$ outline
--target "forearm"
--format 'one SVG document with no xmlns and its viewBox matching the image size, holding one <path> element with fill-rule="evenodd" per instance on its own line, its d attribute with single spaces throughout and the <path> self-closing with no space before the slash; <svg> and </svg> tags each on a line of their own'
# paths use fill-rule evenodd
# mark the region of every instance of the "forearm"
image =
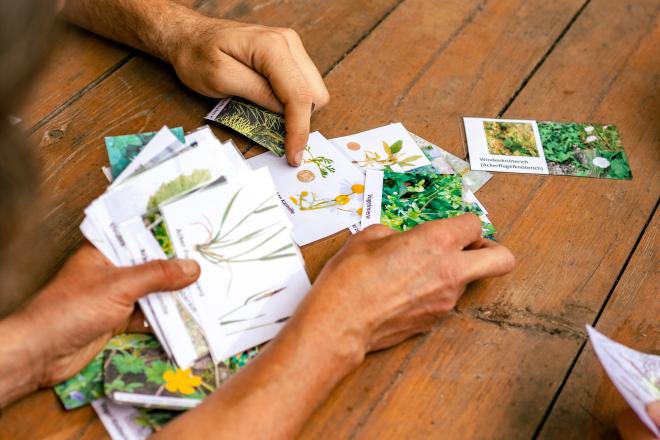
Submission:
<svg viewBox="0 0 660 440">
<path fill-rule="evenodd" d="M 16 400 L 38 389 L 41 376 L 43 359 L 36 353 L 41 345 L 39 341 L 34 340 L 35 336 L 24 313 L 19 313 L 8 317 L 0 321 L 0 332 L 3 336 L 3 340 L 0 346 L 0 409 Z"/>
<path fill-rule="evenodd" d="M 325 400 L 337 383 L 361 362 L 363 353 L 351 339 L 337 334 L 331 326 L 321 324 L 314 314 L 300 309 L 275 340 L 253 361 L 209 398 L 199 407 L 178 418 L 159 434 L 167 438 L 186 438 L 194 436 L 204 438 L 254 438 L 287 439 L 295 437 L 318 405 Z"/>
<path fill-rule="evenodd" d="M 185 6 L 186 0 L 172 1 L 168 0 L 67 0 L 62 15 L 66 20 L 95 33 L 151 54 L 159 58 L 169 62 L 171 51 L 176 44 L 178 29 L 193 28 L 195 21 L 204 17 Z"/>
</svg>

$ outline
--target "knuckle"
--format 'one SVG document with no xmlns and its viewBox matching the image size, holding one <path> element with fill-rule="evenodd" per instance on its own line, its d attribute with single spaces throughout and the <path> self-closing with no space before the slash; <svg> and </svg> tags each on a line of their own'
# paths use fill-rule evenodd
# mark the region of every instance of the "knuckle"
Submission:
<svg viewBox="0 0 660 440">
<path fill-rule="evenodd" d="M 277 28 L 280 33 L 286 38 L 291 41 L 300 41 L 300 38 L 298 34 L 294 29 L 290 28 Z"/>
<path fill-rule="evenodd" d="M 439 281 L 441 291 L 451 295 L 456 296 L 463 290 L 465 282 L 463 274 L 453 265 L 450 265 L 442 267 L 438 281 Z"/>
<path fill-rule="evenodd" d="M 314 105 L 315 103 L 316 108 L 321 108 L 325 106 L 329 103 L 330 99 L 330 95 L 328 91 L 324 86 L 323 88 L 317 95 L 314 100 Z"/>
<path fill-rule="evenodd" d="M 179 274 L 176 265 L 170 264 L 165 260 L 156 260 L 151 263 L 154 279 L 168 280 L 173 280 L 179 277 Z"/>
</svg>

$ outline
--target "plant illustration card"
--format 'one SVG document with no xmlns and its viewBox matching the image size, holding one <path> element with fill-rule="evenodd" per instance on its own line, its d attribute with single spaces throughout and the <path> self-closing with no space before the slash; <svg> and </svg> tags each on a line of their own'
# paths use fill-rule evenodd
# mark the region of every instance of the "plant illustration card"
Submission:
<svg viewBox="0 0 660 440">
<path fill-rule="evenodd" d="M 248 160 L 252 168 L 266 167 L 270 170 L 277 189 L 279 199 L 293 225 L 293 236 L 297 244 L 302 246 L 336 233 L 352 225 L 360 220 L 364 187 L 364 174 L 357 168 L 325 138 L 318 132 L 312 132 L 309 137 L 303 156 L 302 164 L 297 168 L 289 166 L 285 159 L 266 154 L 259 155 Z"/>
<path fill-rule="evenodd" d="M 112 177 L 116 178 L 153 138 L 158 132 L 146 132 L 142 133 L 116 136 L 108 136 L 104 138 L 108 156 Z M 169 129 L 172 133 L 180 142 L 184 143 L 184 133 L 181 127 Z"/>
<path fill-rule="evenodd" d="M 464 189 L 475 193 L 486 183 L 492 178 L 492 174 L 484 171 L 472 171 L 469 163 L 434 144 L 420 137 L 413 133 L 409 133 L 430 161 L 432 165 L 439 174 L 457 174 L 462 177 Z"/>
<path fill-rule="evenodd" d="M 268 170 L 262 168 L 223 184 L 212 186 L 160 207 L 175 252 L 178 257 L 196 259 L 202 268 L 199 280 L 187 289 L 188 304 L 199 319 L 214 360 L 221 360 L 243 350 L 240 332 L 229 337 L 228 332 L 238 323 L 259 322 L 270 316 L 273 323 L 283 317 L 268 315 L 271 303 L 281 301 L 288 302 L 294 308 L 310 284 L 305 274 L 304 291 L 279 290 L 295 275 L 304 272 L 304 265 L 298 249 L 291 236 L 291 225 L 284 212 Z"/>
<path fill-rule="evenodd" d="M 279 156 L 284 156 L 285 125 L 283 116 L 265 109 L 251 102 L 234 97 L 221 100 L 211 112 L 207 115 L 206 119 L 218 122 L 234 130 Z"/>
<path fill-rule="evenodd" d="M 152 428 L 141 421 L 140 409 L 128 406 L 115 404 L 110 400 L 103 397 L 92 402 L 92 406 L 107 432 L 112 440 L 146 440 L 153 432 Z"/>
<path fill-rule="evenodd" d="M 660 399 L 660 356 L 638 352 L 610 339 L 587 324 L 586 329 L 597 357 L 611 381 L 640 419 L 656 436 L 660 438 L 660 430 L 649 416 L 646 410 L 646 405 Z"/>
<path fill-rule="evenodd" d="M 412 169 L 431 164 L 415 141 L 401 123 L 396 123 L 347 136 L 331 139 L 331 141 L 339 150 L 350 158 L 351 162 L 363 170 L 372 169 L 383 169 L 388 167 L 397 172 L 404 172 Z"/>
<path fill-rule="evenodd" d="M 203 357 L 189 368 L 183 369 L 177 367 L 160 347 L 157 340 L 152 337 L 152 345 L 125 349 L 105 350 L 103 382 L 105 396 L 117 403 L 180 410 L 196 407 L 202 400 L 215 390 L 241 367 L 257 355 L 258 349 L 252 349 L 225 360 L 215 365 L 210 356 Z"/>
<path fill-rule="evenodd" d="M 631 179 L 632 177 L 627 157 L 622 146 L 617 128 L 612 125 L 548 122 L 529 120 L 491 119 L 467 117 L 463 118 L 467 147 L 469 151 L 470 163 L 473 170 L 481 170 L 520 173 L 562 175 L 616 179 Z"/>
</svg>

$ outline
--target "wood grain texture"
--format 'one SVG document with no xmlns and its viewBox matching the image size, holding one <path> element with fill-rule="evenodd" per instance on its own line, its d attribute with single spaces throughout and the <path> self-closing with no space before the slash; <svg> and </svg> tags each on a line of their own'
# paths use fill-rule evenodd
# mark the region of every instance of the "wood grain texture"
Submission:
<svg viewBox="0 0 660 440">
<path fill-rule="evenodd" d="M 459 304 L 460 312 L 503 329 L 540 336 L 552 335 L 561 347 L 546 349 L 505 336 L 505 347 L 462 344 L 463 351 L 445 354 L 448 358 L 438 358 L 436 349 L 450 343 L 441 328 L 419 347 L 403 375 L 390 388 L 366 421 L 361 422 L 356 438 L 392 437 L 398 426 L 405 425 L 411 438 L 434 437 L 428 426 L 432 420 L 445 438 L 528 438 L 533 435 L 583 339 L 582 324 L 593 321 L 612 287 L 660 193 L 660 184 L 656 172 L 658 164 L 656 112 L 658 98 L 649 92 L 657 88 L 657 61 L 650 53 L 657 42 L 655 31 L 658 15 L 658 2 L 592 1 L 525 87 L 504 116 L 560 120 L 615 122 L 621 128 L 635 177 L 630 183 L 589 179 L 503 175 L 496 176 L 479 195 L 491 213 L 503 242 L 512 248 L 520 264 L 511 276 L 475 284 Z M 431 89 L 441 68 L 429 68 L 429 75 L 418 82 L 419 92 L 410 94 L 406 106 L 428 102 L 421 86 Z M 462 380 L 450 383 L 426 378 L 429 374 L 441 374 L 448 363 L 463 372 Z M 485 370 L 496 372 L 485 395 L 473 378 Z M 502 371 L 511 359 L 526 359 L 529 369 Z M 453 396 L 451 408 L 434 398 L 437 394 Z M 477 339 L 488 339 L 492 330 L 485 329 Z M 565 90 L 575 90 L 575 96 L 567 101 Z M 594 49 L 607 46 L 607 58 Z M 511 386 L 520 381 L 527 383 L 524 387 Z M 506 410 L 500 411 L 499 402 L 505 402 Z M 458 407 L 463 418 L 456 422 Z M 481 110 L 475 114 L 495 114 Z M 490 405 L 480 406 L 484 399 Z M 482 428 L 471 432 L 473 426 Z"/>
<path fill-rule="evenodd" d="M 660 270 L 658 266 L 660 259 L 660 215 L 657 210 L 602 314 L 596 324 L 596 328 L 609 337 L 638 351 L 660 355 Z M 596 357 L 591 344 L 587 343 L 561 392 L 540 434 L 539 439 L 589 439 L 614 438 L 617 416 L 627 405 L 602 368 Z"/>
</svg>

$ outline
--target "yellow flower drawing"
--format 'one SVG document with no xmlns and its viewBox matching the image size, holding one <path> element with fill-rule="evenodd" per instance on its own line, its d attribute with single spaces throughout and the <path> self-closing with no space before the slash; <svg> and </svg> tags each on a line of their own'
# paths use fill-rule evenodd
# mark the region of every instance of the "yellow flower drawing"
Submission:
<svg viewBox="0 0 660 440">
<path fill-rule="evenodd" d="M 351 188 L 352 192 L 356 194 L 360 194 L 364 193 L 364 185 L 362 184 L 353 184 Z"/>
<path fill-rule="evenodd" d="M 190 368 L 183 370 L 176 367 L 176 371 L 168 370 L 162 376 L 165 381 L 165 389 L 171 393 L 175 393 L 179 392 L 185 395 L 189 395 L 195 392 L 194 388 L 202 384 L 202 380 L 201 377 L 193 375 Z"/>
<path fill-rule="evenodd" d="M 350 201 L 350 197 L 346 195 L 340 195 L 335 198 L 335 202 L 339 205 L 345 205 L 349 203 Z"/>
<path fill-rule="evenodd" d="M 358 216 L 362 216 L 363 210 L 363 208 L 358 208 L 357 211 Z"/>
</svg>

